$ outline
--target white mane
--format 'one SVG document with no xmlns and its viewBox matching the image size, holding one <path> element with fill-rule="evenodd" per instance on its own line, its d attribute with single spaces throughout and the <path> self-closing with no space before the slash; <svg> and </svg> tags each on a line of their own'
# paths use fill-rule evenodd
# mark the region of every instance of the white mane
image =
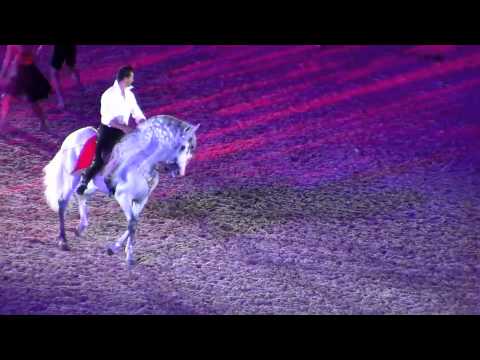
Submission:
<svg viewBox="0 0 480 360">
<path fill-rule="evenodd" d="M 170 161 L 174 159 L 178 150 L 179 145 L 183 139 L 184 130 L 193 125 L 187 123 L 172 116 L 164 115 L 158 115 L 147 120 L 138 127 L 138 129 L 126 135 L 114 148 L 111 161 L 114 161 L 121 165 L 113 177 L 119 176 L 123 178 L 127 172 L 134 170 L 144 175 L 150 174 L 156 164 Z"/>
</svg>

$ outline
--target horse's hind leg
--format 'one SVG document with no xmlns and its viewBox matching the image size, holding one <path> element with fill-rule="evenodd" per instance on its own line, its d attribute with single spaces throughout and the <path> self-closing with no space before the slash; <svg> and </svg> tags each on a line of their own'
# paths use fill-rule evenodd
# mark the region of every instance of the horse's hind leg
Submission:
<svg viewBox="0 0 480 360">
<path fill-rule="evenodd" d="M 68 205 L 70 199 L 79 180 L 80 179 L 74 178 L 66 196 L 58 200 L 59 208 L 58 212 L 59 216 L 60 228 L 60 233 L 58 239 L 58 244 L 62 250 L 69 251 L 70 248 L 67 242 L 66 234 L 65 229 L 65 215 Z"/>
<path fill-rule="evenodd" d="M 87 196 L 83 195 L 79 195 L 75 193 L 75 196 L 77 200 L 79 209 L 80 218 L 80 222 L 78 226 L 75 231 L 75 236 L 80 237 L 88 226 L 88 215 L 87 200 Z"/>
<path fill-rule="evenodd" d="M 65 228 L 65 215 L 66 209 L 68 205 L 68 200 L 60 200 L 58 201 L 59 207 L 58 213 L 59 215 L 60 229 L 60 233 L 58 239 L 58 244 L 62 250 L 68 251 L 70 248 L 67 243 Z"/>
</svg>

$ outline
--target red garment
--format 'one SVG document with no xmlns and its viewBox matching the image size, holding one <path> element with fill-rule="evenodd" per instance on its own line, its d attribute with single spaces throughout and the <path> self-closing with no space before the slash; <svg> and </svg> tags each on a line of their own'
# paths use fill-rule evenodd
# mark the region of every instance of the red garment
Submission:
<svg viewBox="0 0 480 360">
<path fill-rule="evenodd" d="M 75 168 L 73 172 L 72 173 L 76 172 L 76 171 L 85 169 L 89 167 L 92 163 L 95 157 L 96 147 L 97 135 L 93 135 L 90 139 L 88 139 L 82 149 Z"/>
</svg>

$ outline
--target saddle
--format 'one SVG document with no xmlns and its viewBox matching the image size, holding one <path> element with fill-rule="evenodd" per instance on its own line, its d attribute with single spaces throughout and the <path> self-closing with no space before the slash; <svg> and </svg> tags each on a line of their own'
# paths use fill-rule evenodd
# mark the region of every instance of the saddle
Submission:
<svg viewBox="0 0 480 360">
<path fill-rule="evenodd" d="M 96 147 L 97 136 L 96 134 L 89 138 L 86 142 L 83 147 L 81 151 L 75 167 L 72 174 L 80 170 L 83 170 L 91 166 L 93 162 L 95 157 Z"/>
<path fill-rule="evenodd" d="M 88 139 L 83 146 L 72 174 L 78 171 L 83 170 L 89 168 L 92 164 L 95 158 L 96 151 L 97 135 L 95 134 Z M 105 178 L 105 183 L 109 191 L 110 198 L 114 195 L 115 191 L 115 186 L 111 183 L 111 179 Z M 107 164 L 110 159 L 111 154 L 109 154 L 103 158 Z M 85 188 L 83 191 L 85 191 L 86 187 Z"/>
</svg>

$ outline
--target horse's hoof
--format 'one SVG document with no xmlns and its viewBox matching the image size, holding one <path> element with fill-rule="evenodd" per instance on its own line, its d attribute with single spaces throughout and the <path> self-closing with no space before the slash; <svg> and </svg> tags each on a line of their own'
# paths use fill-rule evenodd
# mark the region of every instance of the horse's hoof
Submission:
<svg viewBox="0 0 480 360">
<path fill-rule="evenodd" d="M 87 228 L 87 226 L 77 226 L 74 231 L 74 232 L 77 237 L 81 237 L 85 232 L 85 231 Z"/>
<path fill-rule="evenodd" d="M 65 242 L 60 242 L 59 245 L 61 250 L 66 251 L 70 251 L 70 249 L 69 245 Z"/>
<path fill-rule="evenodd" d="M 132 267 L 136 265 L 136 260 L 132 258 L 130 259 L 128 259 L 127 262 L 128 267 Z"/>
</svg>

